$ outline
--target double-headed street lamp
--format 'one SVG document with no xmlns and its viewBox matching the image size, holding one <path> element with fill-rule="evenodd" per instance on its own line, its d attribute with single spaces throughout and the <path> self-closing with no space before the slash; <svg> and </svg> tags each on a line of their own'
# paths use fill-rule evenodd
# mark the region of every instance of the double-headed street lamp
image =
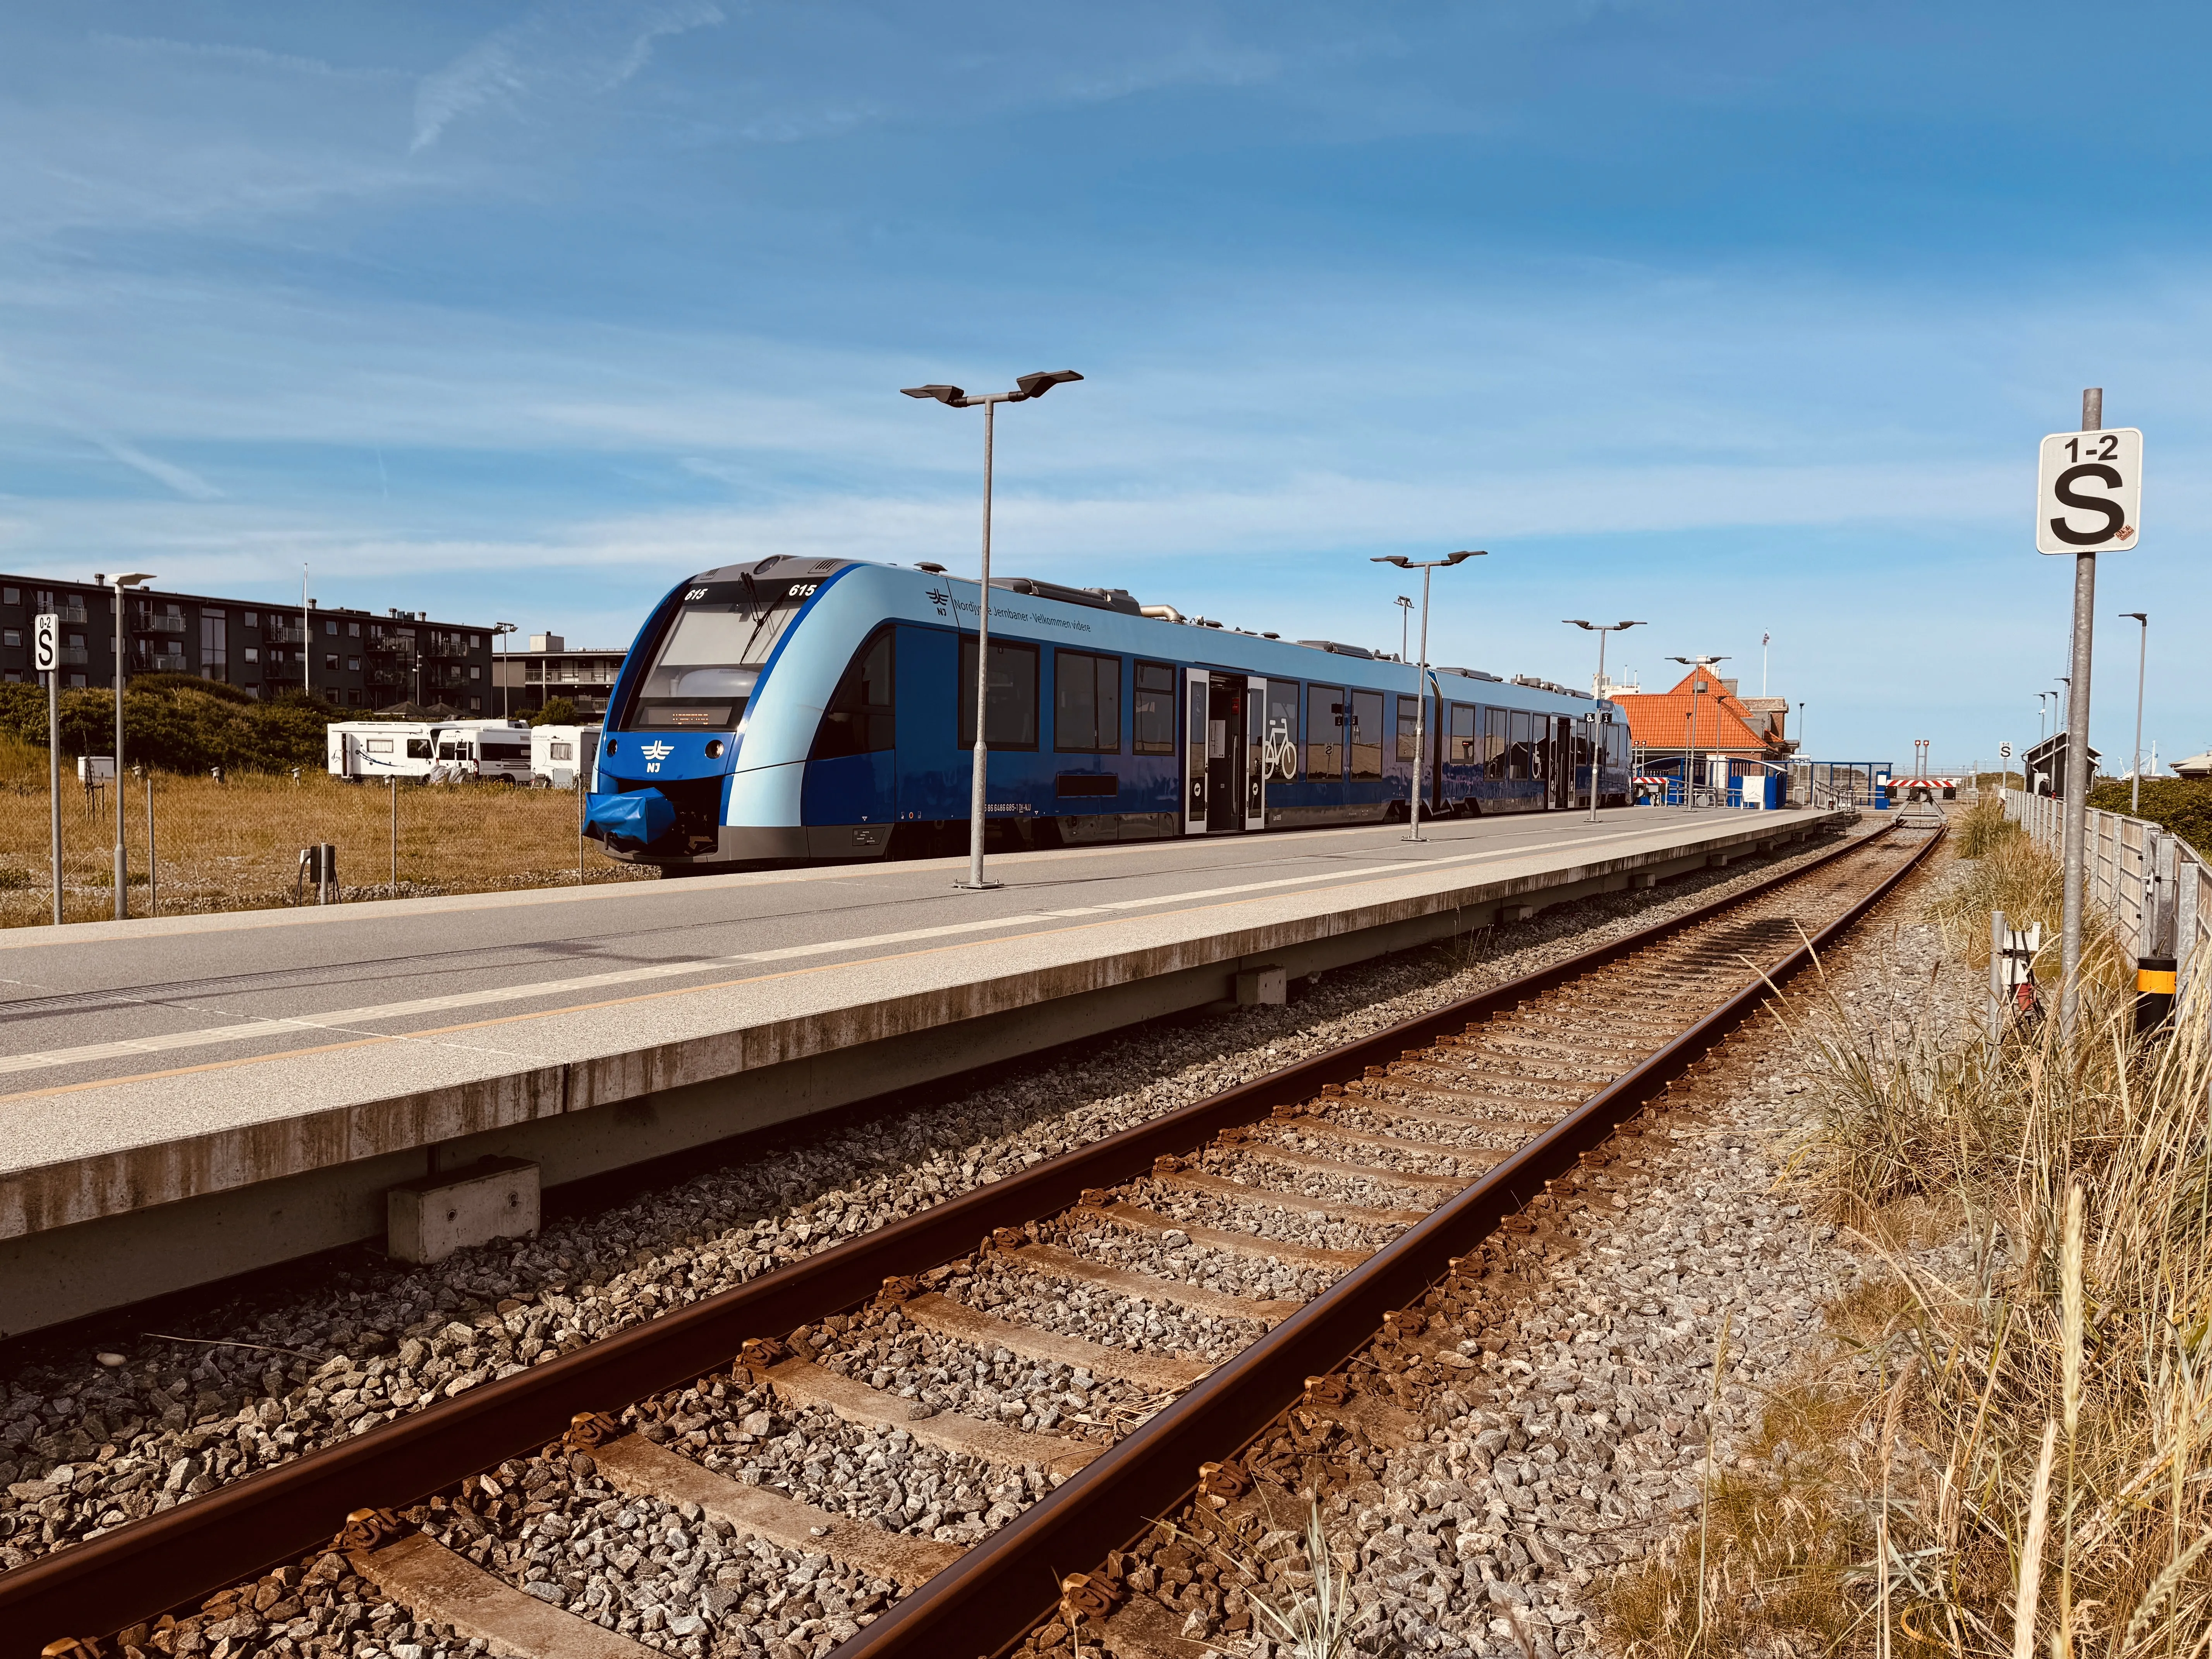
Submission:
<svg viewBox="0 0 2212 1659">
<path fill-rule="evenodd" d="M 1389 563 L 1404 569 L 1419 568 L 1423 571 L 1423 590 L 1421 602 L 1421 625 L 1416 706 L 1416 755 L 1410 814 L 1410 831 L 1406 840 L 1419 842 L 1420 804 L 1425 755 L 1425 716 L 1428 684 L 1426 651 L 1431 573 L 1435 568 L 1455 566 L 1473 557 L 1486 556 L 1486 550 L 1459 550 L 1438 561 L 1417 562 L 1402 556 L 1375 556 L 1370 562 Z"/>
<path fill-rule="evenodd" d="M 1696 758 L 1695 728 L 1698 696 L 1707 692 L 1707 679 L 1703 672 L 1693 672 L 1692 686 L 1692 697 L 1688 724 L 1688 743 L 1685 763 L 1685 804 L 1687 810 L 1694 811 L 1696 787 L 1694 770 Z M 1695 672 L 1707 670 L 1713 665 L 1730 659 L 1724 655 L 1696 657 L 1672 656 L 1668 659 L 1692 666 Z"/>
<path fill-rule="evenodd" d="M 114 660 L 113 664 L 115 835 L 112 863 L 115 919 L 128 919 L 127 871 L 125 835 L 124 762 L 125 758 L 124 697 L 125 673 L 124 608 L 125 592 L 154 580 L 149 573 L 134 573 L 109 578 L 96 574 L 95 581 L 107 585 L 112 589 L 114 612 Z"/>
<path fill-rule="evenodd" d="M 1625 621 L 1609 625 L 1601 625 L 1580 619 L 1563 619 L 1565 624 L 1599 633 L 1600 641 L 1597 672 L 1593 685 L 1593 698 L 1605 696 L 1604 661 L 1607 634 L 1646 624 L 1639 621 Z M 1591 717 L 1592 734 L 1589 822 L 1594 823 L 1598 821 L 1599 761 L 1596 738 L 1596 715 L 1594 710 Z"/>
<path fill-rule="evenodd" d="M 902 389 L 904 396 L 935 400 L 956 409 L 981 405 L 985 409 L 983 501 L 976 685 L 976 726 L 971 787 L 971 830 L 968 881 L 955 884 L 978 890 L 1000 885 L 985 879 L 984 861 L 988 745 L 988 625 L 993 483 L 994 420 L 996 404 L 1040 398 L 1055 385 L 1081 380 L 1085 377 L 1074 370 L 1035 373 L 1018 377 L 1013 392 L 970 396 L 958 386 L 935 384 Z"/>
</svg>

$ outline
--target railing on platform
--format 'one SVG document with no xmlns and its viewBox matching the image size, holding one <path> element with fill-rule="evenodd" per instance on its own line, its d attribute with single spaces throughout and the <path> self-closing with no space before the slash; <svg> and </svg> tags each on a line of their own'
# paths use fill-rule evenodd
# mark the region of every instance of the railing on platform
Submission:
<svg viewBox="0 0 2212 1659">
<path fill-rule="evenodd" d="M 2148 821 L 2094 808 L 2087 811 L 2084 884 L 2086 898 L 2112 918 L 2122 947 L 2134 958 L 2172 957 L 2178 967 L 2177 991 L 2185 991 L 2198 968 L 2212 969 L 2212 865 L 2178 835 Z M 2009 789 L 2003 792 L 2007 817 L 2022 824 L 2037 845 L 2057 858 L 2063 850 L 2063 804 L 2060 798 Z"/>
</svg>

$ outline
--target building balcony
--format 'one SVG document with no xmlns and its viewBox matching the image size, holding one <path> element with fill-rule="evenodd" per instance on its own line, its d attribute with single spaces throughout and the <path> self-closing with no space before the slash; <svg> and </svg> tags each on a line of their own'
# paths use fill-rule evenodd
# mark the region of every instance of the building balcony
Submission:
<svg viewBox="0 0 2212 1659">
<path fill-rule="evenodd" d="M 305 642 L 306 635 L 302 629 L 295 627 L 283 627 L 272 624 L 263 630 L 263 637 L 267 643 L 272 645 L 298 645 Z"/>
<path fill-rule="evenodd" d="M 154 655 L 147 659 L 149 672 L 179 673 L 188 672 L 186 657 L 180 653 L 162 653 Z"/>
<path fill-rule="evenodd" d="M 87 624 L 89 620 L 88 613 L 82 605 L 66 605 L 58 608 L 53 612 L 63 624 Z"/>
<path fill-rule="evenodd" d="M 134 621 L 131 627 L 134 632 L 183 635 L 186 629 L 186 619 L 180 616 L 142 615 Z"/>
<path fill-rule="evenodd" d="M 88 648 L 81 646 L 62 646 L 58 652 L 58 663 L 65 666 L 82 666 L 88 664 L 89 655 Z"/>
</svg>

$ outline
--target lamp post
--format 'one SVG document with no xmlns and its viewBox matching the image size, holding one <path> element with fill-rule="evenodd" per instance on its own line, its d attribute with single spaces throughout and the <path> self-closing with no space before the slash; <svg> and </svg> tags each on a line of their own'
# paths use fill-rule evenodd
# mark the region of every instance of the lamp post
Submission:
<svg viewBox="0 0 2212 1659">
<path fill-rule="evenodd" d="M 1414 602 L 1409 596 L 1397 595 L 1394 602 L 1401 611 L 1401 648 L 1400 655 L 1401 661 L 1404 660 L 1409 649 L 1409 631 L 1411 617 Z"/>
<path fill-rule="evenodd" d="M 2139 816 L 2142 755 L 2142 731 L 2145 666 L 2147 660 L 2148 613 L 2120 613 L 2126 618 L 2137 620 L 2140 625 L 2139 645 L 2138 692 L 2131 775 L 2132 780 L 2130 816 Z"/>
<path fill-rule="evenodd" d="M 149 573 L 136 573 L 115 576 L 109 584 L 112 590 L 114 613 L 114 651 L 113 655 L 115 836 L 113 853 L 114 915 L 118 921 L 128 917 L 124 774 L 125 746 L 124 714 L 125 664 L 124 600 L 125 591 L 153 580 Z"/>
<path fill-rule="evenodd" d="M 1382 556 L 1373 557 L 1370 562 L 1389 563 L 1402 569 L 1421 568 L 1424 575 L 1421 604 L 1421 628 L 1416 702 L 1416 754 L 1409 817 L 1409 834 L 1404 839 L 1419 843 L 1422 839 L 1419 833 L 1420 805 L 1425 755 L 1425 716 L 1428 690 L 1426 653 L 1431 574 L 1435 568 L 1454 567 L 1473 557 L 1486 556 L 1486 550 L 1458 550 L 1437 561 L 1417 562 L 1402 556 Z"/>
<path fill-rule="evenodd" d="M 983 501 L 975 696 L 976 726 L 971 785 L 969 868 L 967 882 L 955 884 L 976 891 L 1000 885 L 985 879 L 984 861 L 988 743 L 988 627 L 994 414 L 997 404 L 1031 400 L 1043 396 L 1055 385 L 1082 380 L 1083 375 L 1073 370 L 1034 373 L 1018 377 L 1014 391 L 971 396 L 957 386 L 935 384 L 901 389 L 905 396 L 937 401 L 955 409 L 981 405 L 985 410 Z"/>
<path fill-rule="evenodd" d="M 501 679 L 502 720 L 507 719 L 509 714 L 507 683 L 503 670 L 507 664 L 507 654 L 505 648 L 501 647 L 501 662 L 495 667 Z M 507 636 L 517 631 L 518 624 L 507 622 L 495 623 L 493 629 L 495 647 Z"/>
<path fill-rule="evenodd" d="M 1695 786 L 1693 774 L 1696 757 L 1695 740 L 1695 722 L 1698 696 L 1707 694 L 1707 681 L 1704 672 L 1717 662 L 1729 659 L 1726 655 L 1691 657 L 1674 656 L 1668 659 L 1693 667 L 1692 691 L 1692 696 L 1688 725 L 1688 753 L 1686 764 L 1686 807 L 1692 811 L 1695 808 Z"/>
<path fill-rule="evenodd" d="M 1580 619 L 1563 619 L 1566 624 L 1599 634 L 1599 654 L 1596 675 L 1593 684 L 1593 697 L 1603 697 L 1605 694 L 1604 666 L 1607 634 L 1646 624 L 1639 621 L 1626 621 L 1609 625 L 1601 625 Z M 1589 822 L 1596 823 L 1598 810 L 1598 756 L 1594 734 L 1591 761 L 1590 803 Z"/>
</svg>

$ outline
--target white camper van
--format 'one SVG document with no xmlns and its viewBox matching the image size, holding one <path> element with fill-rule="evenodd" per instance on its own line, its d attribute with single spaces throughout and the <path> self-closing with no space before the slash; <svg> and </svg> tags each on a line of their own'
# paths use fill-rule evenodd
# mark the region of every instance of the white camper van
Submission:
<svg viewBox="0 0 2212 1659">
<path fill-rule="evenodd" d="M 589 790 L 595 773 L 594 762 L 602 730 L 600 726 L 545 725 L 531 728 L 531 781 L 534 784 L 563 789 L 576 787 L 580 775 L 583 787 Z"/>
<path fill-rule="evenodd" d="M 532 750 L 529 729 L 526 721 L 474 720 L 441 724 L 437 735 L 437 758 L 439 764 L 453 767 L 458 775 L 520 784 L 530 781 Z"/>
<path fill-rule="evenodd" d="M 381 720 L 334 722 L 326 727 L 327 766 L 331 775 L 355 781 L 394 777 L 419 780 L 427 776 L 435 764 L 438 725 L 428 722 Z"/>
</svg>

